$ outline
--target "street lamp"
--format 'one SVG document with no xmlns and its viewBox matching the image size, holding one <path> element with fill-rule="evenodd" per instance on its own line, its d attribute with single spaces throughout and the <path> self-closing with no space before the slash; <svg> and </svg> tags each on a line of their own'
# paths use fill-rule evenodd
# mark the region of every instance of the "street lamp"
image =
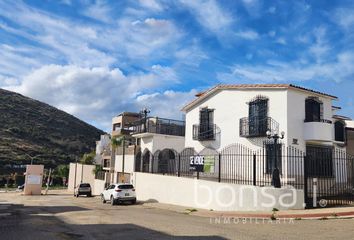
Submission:
<svg viewBox="0 0 354 240">
<path fill-rule="evenodd" d="M 145 107 L 146 108 L 144 108 L 139 112 L 144 115 L 144 132 L 146 132 L 146 122 L 148 113 L 150 113 L 150 110 L 149 109 Z"/>
<path fill-rule="evenodd" d="M 31 160 L 30 166 L 31 165 L 33 165 L 33 160 L 38 157 L 42 155 L 36 155 L 32 157 L 32 156 L 27 153 L 24 154 L 29 157 Z"/>
<path fill-rule="evenodd" d="M 268 139 L 273 139 L 274 159 L 274 168 L 272 174 L 272 186 L 276 187 L 274 188 L 279 188 L 281 187 L 280 176 L 280 172 L 278 166 L 278 143 L 279 139 L 284 139 L 285 133 L 286 132 L 282 131 L 280 137 L 278 133 L 271 132 L 269 129 L 266 133 Z M 280 158 L 281 160 L 281 155 Z"/>
</svg>

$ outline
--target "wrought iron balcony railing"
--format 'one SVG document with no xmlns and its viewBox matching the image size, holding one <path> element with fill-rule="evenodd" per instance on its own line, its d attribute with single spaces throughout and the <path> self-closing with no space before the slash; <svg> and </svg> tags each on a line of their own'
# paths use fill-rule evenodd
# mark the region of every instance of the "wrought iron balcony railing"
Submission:
<svg viewBox="0 0 354 240">
<path fill-rule="evenodd" d="M 183 136 L 185 136 L 185 122 L 183 121 L 153 117 L 148 117 L 150 118 L 140 120 L 131 124 L 130 130 L 132 131 L 132 134 L 147 133 L 152 133 L 168 135 Z"/>
<path fill-rule="evenodd" d="M 196 124 L 194 125 L 193 126 L 193 140 L 204 141 L 206 141 L 215 140 L 216 130 L 216 125 L 214 124 L 204 124 L 200 125 Z"/>
<path fill-rule="evenodd" d="M 332 124 L 332 121 L 330 120 L 320 118 L 322 119 L 311 119 L 309 118 L 304 120 L 305 124 L 307 122 L 316 122 L 325 123 Z"/>
<path fill-rule="evenodd" d="M 279 125 L 275 120 L 270 117 L 252 117 L 250 118 L 246 117 L 240 119 L 240 136 L 248 138 L 249 137 L 266 137 L 267 135 L 267 131 L 269 130 L 272 132 L 278 133 L 279 131 Z"/>
</svg>

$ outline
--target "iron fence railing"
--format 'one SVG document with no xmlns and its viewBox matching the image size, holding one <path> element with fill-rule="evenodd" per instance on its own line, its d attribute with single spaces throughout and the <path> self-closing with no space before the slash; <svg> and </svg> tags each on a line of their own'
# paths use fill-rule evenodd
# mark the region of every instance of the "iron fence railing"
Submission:
<svg viewBox="0 0 354 240">
<path fill-rule="evenodd" d="M 281 186 L 290 186 L 304 191 L 305 199 L 308 207 L 313 207 L 314 199 L 318 202 L 322 199 L 328 200 L 328 205 L 339 205 L 343 204 L 354 203 L 354 157 L 348 154 L 341 149 L 334 149 L 308 148 L 307 153 L 299 150 L 292 146 L 285 146 L 281 144 L 276 145 L 270 140 L 266 140 L 263 147 L 256 150 L 251 149 L 239 144 L 234 144 L 227 147 L 220 151 L 217 151 L 207 148 L 198 153 L 192 148 L 187 148 L 180 152 L 170 149 L 159 150 L 153 154 L 145 150 L 144 153 L 138 152 L 135 158 L 135 171 L 140 172 L 168 175 L 179 177 L 190 177 L 194 178 L 228 183 L 259 186 L 269 186 L 273 185 L 273 174 L 275 169 L 279 170 Z M 203 167 L 198 171 L 192 170 L 191 163 L 191 159 L 203 158 Z"/>
<path fill-rule="evenodd" d="M 254 117 L 248 118 L 250 117 L 240 118 L 240 131 L 239 133 L 241 137 L 266 137 L 266 134 L 268 130 L 269 130 L 274 133 L 278 133 L 279 131 L 279 124 L 275 120 L 270 117 Z"/>
<path fill-rule="evenodd" d="M 185 123 L 184 121 L 168 119 L 155 117 L 150 117 L 145 120 L 146 119 L 142 119 L 131 124 L 130 130 L 131 130 L 133 134 L 146 133 L 144 132 L 152 133 L 170 135 L 180 136 L 184 136 L 185 134 Z"/>
<path fill-rule="evenodd" d="M 305 123 L 310 122 L 318 122 L 323 123 L 332 124 L 332 121 L 327 119 L 322 119 L 324 118 L 318 119 L 309 118 L 304 120 Z"/>
<path fill-rule="evenodd" d="M 193 127 L 193 140 L 203 141 L 214 140 L 215 140 L 216 132 L 216 125 L 214 124 L 204 124 L 198 125 L 200 124 L 194 124 Z"/>
</svg>

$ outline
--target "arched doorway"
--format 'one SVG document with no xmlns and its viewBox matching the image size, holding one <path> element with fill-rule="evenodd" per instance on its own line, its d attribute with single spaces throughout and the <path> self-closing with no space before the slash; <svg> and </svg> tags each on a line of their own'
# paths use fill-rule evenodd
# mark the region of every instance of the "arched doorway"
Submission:
<svg viewBox="0 0 354 240">
<path fill-rule="evenodd" d="M 163 149 L 158 155 L 158 173 L 175 173 L 176 171 L 176 154 L 173 150 L 169 149 Z"/>
<path fill-rule="evenodd" d="M 141 172 L 141 155 L 142 155 L 140 151 L 135 155 L 135 171 L 137 172 Z"/>
<path fill-rule="evenodd" d="M 150 166 L 151 152 L 147 149 L 145 149 L 142 157 L 142 172 L 150 172 Z"/>
</svg>

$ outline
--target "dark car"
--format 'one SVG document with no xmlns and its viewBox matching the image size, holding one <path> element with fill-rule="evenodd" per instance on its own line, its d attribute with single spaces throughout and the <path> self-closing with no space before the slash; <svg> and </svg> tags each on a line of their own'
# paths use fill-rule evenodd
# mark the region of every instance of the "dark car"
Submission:
<svg viewBox="0 0 354 240">
<path fill-rule="evenodd" d="M 91 187 L 89 183 L 83 183 L 79 184 L 75 189 L 74 192 L 74 196 L 79 197 L 81 195 L 86 195 L 88 197 L 92 196 L 92 194 Z"/>
</svg>

